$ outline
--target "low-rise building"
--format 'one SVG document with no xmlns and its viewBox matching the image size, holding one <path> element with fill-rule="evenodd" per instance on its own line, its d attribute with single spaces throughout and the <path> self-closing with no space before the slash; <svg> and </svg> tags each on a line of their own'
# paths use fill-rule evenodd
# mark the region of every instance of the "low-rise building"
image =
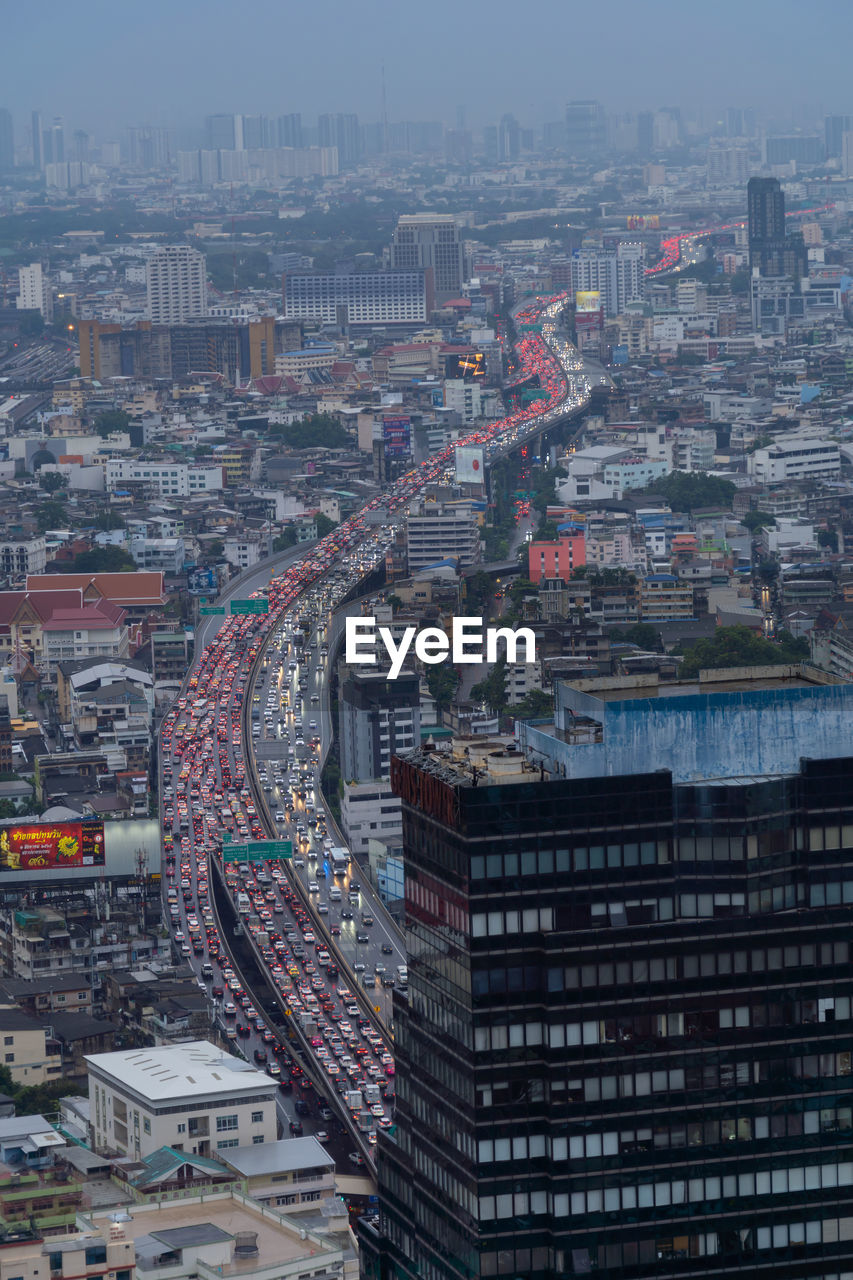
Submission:
<svg viewBox="0 0 853 1280">
<path fill-rule="evenodd" d="M 202 1155 L 215 1155 L 221 1150 L 273 1141 L 277 1138 L 276 1080 L 204 1040 L 160 1047 L 87 1056 L 93 1146 L 100 1152 L 114 1152 L 140 1158 L 163 1146 Z"/>
<path fill-rule="evenodd" d="M 316 1207 L 316 1202 L 335 1195 L 335 1160 L 315 1137 L 305 1136 L 238 1148 L 222 1153 L 221 1159 L 243 1179 L 248 1194 L 259 1203 L 294 1213 L 308 1205 Z"/>
</svg>

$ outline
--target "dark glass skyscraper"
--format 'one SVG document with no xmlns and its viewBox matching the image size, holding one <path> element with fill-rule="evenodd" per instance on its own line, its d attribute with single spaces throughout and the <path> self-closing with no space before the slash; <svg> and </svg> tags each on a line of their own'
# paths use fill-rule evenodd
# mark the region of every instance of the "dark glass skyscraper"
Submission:
<svg viewBox="0 0 853 1280">
<path fill-rule="evenodd" d="M 807 254 L 800 232 L 786 236 L 784 194 L 778 179 L 754 177 L 749 179 L 747 187 L 749 260 L 750 269 L 758 268 L 761 275 L 769 277 L 788 276 L 798 278 L 808 274 Z"/>
<path fill-rule="evenodd" d="M 409 992 L 396 1003 L 397 1131 L 379 1138 L 380 1227 L 362 1231 L 362 1276 L 455 1280 L 502 1275 L 540 1280 L 579 1275 L 619 1278 L 752 1275 L 758 1280 L 839 1279 L 853 1270 L 853 1120 L 850 965 L 853 912 L 853 759 L 848 755 L 853 686 L 793 668 L 661 687 L 653 676 L 559 686 L 555 725 L 523 725 L 520 750 L 471 741 L 452 755 L 423 751 L 395 760 L 393 779 L 403 798 Z"/>
</svg>

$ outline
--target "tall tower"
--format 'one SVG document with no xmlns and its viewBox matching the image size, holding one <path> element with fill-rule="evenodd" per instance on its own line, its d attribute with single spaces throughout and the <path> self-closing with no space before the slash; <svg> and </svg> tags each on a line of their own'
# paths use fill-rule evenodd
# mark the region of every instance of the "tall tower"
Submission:
<svg viewBox="0 0 853 1280">
<path fill-rule="evenodd" d="M 31 114 L 31 142 L 33 167 L 37 170 L 42 170 L 44 166 L 43 137 L 43 126 L 41 113 L 34 110 Z"/>
<path fill-rule="evenodd" d="M 153 324 L 178 324 L 193 318 L 204 317 L 207 313 L 206 259 L 203 254 L 188 246 L 163 246 L 147 261 L 146 270 L 149 315 Z"/>
<path fill-rule="evenodd" d="M 13 119 L 10 111 L 5 108 L 0 108 L 0 173 L 10 172 L 14 167 L 14 144 Z"/>
<path fill-rule="evenodd" d="M 401 216 L 395 230 L 391 247 L 391 266 L 398 269 L 433 268 L 435 295 L 442 300 L 458 296 L 464 277 L 464 253 L 460 229 L 453 215 L 423 213 Z"/>
</svg>

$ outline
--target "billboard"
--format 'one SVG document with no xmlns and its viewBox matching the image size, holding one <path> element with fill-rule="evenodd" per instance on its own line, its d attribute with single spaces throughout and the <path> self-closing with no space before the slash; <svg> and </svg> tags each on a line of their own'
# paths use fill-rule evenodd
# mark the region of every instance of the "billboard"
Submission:
<svg viewBox="0 0 853 1280">
<path fill-rule="evenodd" d="M 484 484 L 485 480 L 484 450 L 482 446 L 466 445 L 457 448 L 455 458 L 455 478 L 457 483 Z"/>
<path fill-rule="evenodd" d="M 660 215 L 636 215 L 629 215 L 626 220 L 627 229 L 632 230 L 655 230 L 660 228 Z"/>
<path fill-rule="evenodd" d="M 471 352 L 467 353 L 447 356 L 445 362 L 445 378 L 454 380 L 463 379 L 468 380 L 486 378 L 486 355 L 482 352 Z"/>
<path fill-rule="evenodd" d="M 104 824 L 100 819 L 86 822 L 18 825 L 0 827 L 0 871 L 36 871 L 101 866 L 105 865 Z"/>
<path fill-rule="evenodd" d="M 411 421 L 408 416 L 402 417 L 384 417 L 383 422 L 383 433 L 385 458 L 405 458 L 411 453 Z"/>
<path fill-rule="evenodd" d="M 575 296 L 575 306 L 576 312 L 584 313 L 591 312 L 598 312 L 601 308 L 601 296 L 600 291 L 578 291 Z"/>
</svg>

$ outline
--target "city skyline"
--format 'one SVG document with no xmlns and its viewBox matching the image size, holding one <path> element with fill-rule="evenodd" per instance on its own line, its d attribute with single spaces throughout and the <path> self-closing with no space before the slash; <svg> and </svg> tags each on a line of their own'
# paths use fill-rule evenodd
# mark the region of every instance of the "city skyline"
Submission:
<svg viewBox="0 0 853 1280">
<path fill-rule="evenodd" d="M 197 128 L 206 114 L 353 111 L 366 121 L 382 118 L 384 74 L 388 119 L 423 118 L 455 122 L 457 105 L 465 105 L 467 123 L 477 128 L 508 110 L 528 125 L 562 117 L 567 99 L 596 98 L 612 112 L 647 109 L 673 102 L 712 125 L 714 114 L 727 104 L 760 105 L 787 128 L 846 108 L 843 39 L 825 41 L 826 31 L 839 28 L 839 6 L 818 0 L 794 42 L 776 4 L 757 0 L 746 10 L 728 0 L 715 8 L 713 25 L 666 0 L 642 9 L 621 0 L 611 7 L 607 77 L 602 81 L 600 57 L 584 56 L 600 39 L 597 15 L 557 10 L 540 0 L 525 9 L 524 30 L 530 34 L 530 58 L 518 59 L 513 10 L 506 2 L 468 6 L 461 40 L 445 38 L 459 15 L 445 0 L 439 0 L 429 25 L 401 18 L 399 10 L 382 0 L 357 11 L 331 0 L 322 24 L 292 33 L 290 16 L 265 0 L 254 7 L 255 23 L 233 25 L 230 10 L 219 0 L 204 5 L 188 0 L 177 9 L 154 0 L 142 17 L 88 0 L 83 14 L 54 7 L 50 39 L 45 41 L 30 9 L 3 15 L 8 47 L 17 51 L 5 68 L 5 104 L 13 113 L 20 142 L 31 110 L 39 109 L 45 118 L 63 114 L 73 126 L 98 131 L 106 118 L 113 130 L 137 123 Z M 736 24 L 739 39 L 731 41 L 729 19 Z"/>
</svg>

